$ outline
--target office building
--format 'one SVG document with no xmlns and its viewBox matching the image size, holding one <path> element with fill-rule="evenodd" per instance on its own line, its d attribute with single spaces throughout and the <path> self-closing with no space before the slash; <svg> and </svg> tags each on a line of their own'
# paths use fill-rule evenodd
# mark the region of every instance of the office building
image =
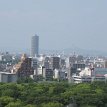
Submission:
<svg viewBox="0 0 107 107">
<path fill-rule="evenodd" d="M 33 57 L 38 56 L 39 52 L 39 36 L 35 35 L 36 36 L 32 36 L 31 41 L 31 57 Z"/>
<path fill-rule="evenodd" d="M 51 60 L 51 67 L 53 70 L 58 69 L 60 69 L 60 58 L 58 57 L 52 57 Z"/>
<path fill-rule="evenodd" d="M 37 68 L 38 70 L 38 60 L 36 58 L 32 58 L 32 67 L 34 70 L 34 75 L 38 75 Z"/>
<path fill-rule="evenodd" d="M 34 74 L 34 70 L 32 66 L 32 59 L 27 57 L 24 53 L 21 58 L 21 62 L 20 62 L 13 67 L 13 73 L 16 73 L 17 74 L 19 78 L 29 77 L 31 77 L 29 76 Z"/>
<path fill-rule="evenodd" d="M 54 70 L 50 69 L 43 68 L 43 78 L 46 80 L 51 80 L 49 81 L 53 80 L 53 71 Z"/>
<path fill-rule="evenodd" d="M 81 64 L 77 63 L 78 64 L 73 64 L 73 68 L 78 69 L 85 69 L 85 64 Z"/>
</svg>

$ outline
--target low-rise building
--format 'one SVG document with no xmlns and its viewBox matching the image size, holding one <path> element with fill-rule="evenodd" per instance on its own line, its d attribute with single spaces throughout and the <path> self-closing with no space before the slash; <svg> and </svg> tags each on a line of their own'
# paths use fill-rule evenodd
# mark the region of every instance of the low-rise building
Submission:
<svg viewBox="0 0 107 107">
<path fill-rule="evenodd" d="M 4 72 L 0 72 L 0 82 L 8 83 L 9 82 L 17 82 L 17 75 L 13 73 Z"/>
</svg>

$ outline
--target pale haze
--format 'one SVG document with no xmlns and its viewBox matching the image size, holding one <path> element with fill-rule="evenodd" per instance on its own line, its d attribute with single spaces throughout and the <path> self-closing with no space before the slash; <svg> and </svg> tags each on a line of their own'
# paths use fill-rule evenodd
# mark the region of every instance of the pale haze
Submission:
<svg viewBox="0 0 107 107">
<path fill-rule="evenodd" d="M 35 35 L 36 33 L 40 38 L 40 49 L 53 50 L 64 49 L 69 48 L 73 46 L 75 46 L 79 48 L 93 50 L 98 50 L 107 52 L 107 0 L 0 0 L 0 50 L 11 50 L 15 51 L 15 50 L 19 51 L 23 50 L 30 49 L 30 42 L 31 36 Z"/>
</svg>

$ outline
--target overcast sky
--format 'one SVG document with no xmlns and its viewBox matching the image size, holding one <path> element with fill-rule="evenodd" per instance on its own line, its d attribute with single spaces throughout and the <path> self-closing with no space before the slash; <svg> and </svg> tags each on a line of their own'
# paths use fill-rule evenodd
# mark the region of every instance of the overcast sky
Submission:
<svg viewBox="0 0 107 107">
<path fill-rule="evenodd" d="M 36 34 L 41 37 L 40 38 L 40 48 L 43 49 L 50 49 L 50 50 L 70 48 L 70 47 L 75 46 L 84 49 L 88 49 L 106 51 L 107 53 L 107 0 L 0 0 L 0 49 L 17 49 L 21 50 L 30 48 L 30 42 L 31 36 L 35 35 Z"/>
</svg>

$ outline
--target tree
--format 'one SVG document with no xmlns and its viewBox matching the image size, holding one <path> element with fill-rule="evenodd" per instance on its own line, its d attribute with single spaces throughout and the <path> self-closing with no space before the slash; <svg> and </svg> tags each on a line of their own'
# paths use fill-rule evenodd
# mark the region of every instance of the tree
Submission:
<svg viewBox="0 0 107 107">
<path fill-rule="evenodd" d="M 33 105 L 29 104 L 24 107 L 37 107 L 37 105 Z"/>
<path fill-rule="evenodd" d="M 21 102 L 11 102 L 6 106 L 4 107 L 22 107 L 23 105 L 22 106 Z"/>
<path fill-rule="evenodd" d="M 4 96 L 0 98 L 0 105 L 1 107 L 5 107 L 7 105 L 11 102 L 14 102 L 14 98 L 6 96 Z"/>
<path fill-rule="evenodd" d="M 42 103 L 42 107 L 65 107 L 62 105 L 63 104 L 57 103 L 49 102 L 51 103 L 43 104 Z"/>
</svg>

